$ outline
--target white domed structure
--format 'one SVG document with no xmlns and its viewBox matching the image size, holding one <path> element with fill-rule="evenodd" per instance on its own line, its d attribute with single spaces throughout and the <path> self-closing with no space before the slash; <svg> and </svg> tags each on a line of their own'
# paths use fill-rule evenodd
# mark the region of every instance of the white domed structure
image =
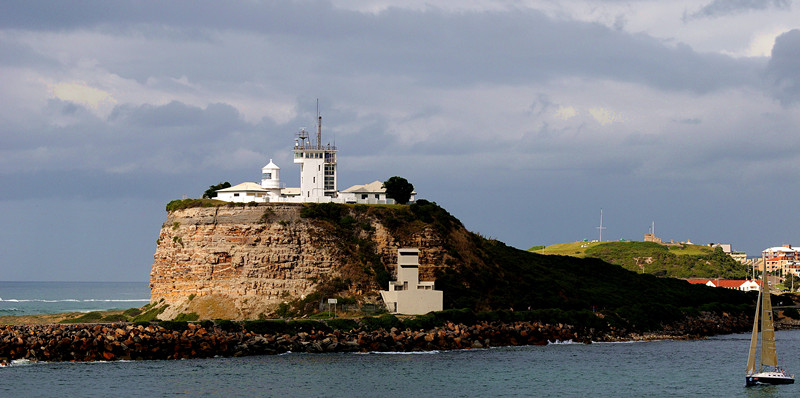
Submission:
<svg viewBox="0 0 800 398">
<path fill-rule="evenodd" d="M 266 189 L 280 189 L 280 177 L 279 179 L 280 168 L 270 159 L 268 164 L 262 168 L 262 179 L 261 186 Z"/>
</svg>

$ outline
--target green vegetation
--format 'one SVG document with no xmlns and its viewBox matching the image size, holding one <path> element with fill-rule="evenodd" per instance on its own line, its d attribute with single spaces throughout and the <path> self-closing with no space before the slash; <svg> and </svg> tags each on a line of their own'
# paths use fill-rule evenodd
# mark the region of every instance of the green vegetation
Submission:
<svg viewBox="0 0 800 398">
<path fill-rule="evenodd" d="M 209 186 L 209 190 L 208 188 L 204 193 L 202 197 L 204 199 L 211 199 L 217 196 L 217 192 L 218 190 L 227 188 L 232 187 L 230 183 L 226 181 L 227 182 L 222 182 L 218 184 Z"/>
<path fill-rule="evenodd" d="M 668 276 L 678 278 L 700 277 L 717 278 L 744 278 L 748 276 L 748 268 L 724 253 L 721 248 L 714 249 L 706 246 L 688 245 L 684 247 L 670 247 L 651 242 L 606 242 L 586 248 L 586 256 L 598 258 L 610 263 L 620 265 L 626 269 L 636 272 L 642 272 L 660 276 Z"/>
<path fill-rule="evenodd" d="M 402 205 L 408 203 L 415 187 L 404 178 L 397 176 L 393 176 L 383 183 L 382 187 L 385 188 L 387 197 L 395 200 L 396 203 Z"/>
<path fill-rule="evenodd" d="M 214 199 L 177 199 L 169 202 L 166 206 L 166 211 L 170 212 L 183 209 L 199 207 L 214 207 L 223 205 L 229 202 L 227 202 Z"/>
<path fill-rule="evenodd" d="M 274 210 L 269 207 L 267 207 L 259 220 L 259 223 L 267 223 L 271 221 L 275 216 L 276 218 L 276 212 L 275 214 Z"/>
<path fill-rule="evenodd" d="M 101 313 L 96 311 L 92 311 L 75 318 L 67 319 L 60 322 L 63 323 L 96 323 L 101 321 L 103 317 Z"/>
<path fill-rule="evenodd" d="M 196 321 L 199 319 L 199 315 L 196 313 L 192 312 L 190 313 L 181 313 L 177 315 L 174 319 L 174 321 Z"/>
<path fill-rule="evenodd" d="M 134 322 L 149 322 L 158 321 L 157 316 L 161 314 L 169 306 L 166 304 L 159 306 L 160 303 L 150 303 L 142 308 L 142 312 L 131 320 Z"/>
<path fill-rule="evenodd" d="M 167 330 L 176 331 L 183 331 L 188 329 L 188 322 L 184 320 L 176 320 L 178 319 L 170 321 L 159 321 L 158 325 L 162 327 Z"/>
<path fill-rule="evenodd" d="M 666 246 L 651 242 L 623 241 L 625 242 L 575 242 L 553 245 L 545 247 L 539 246 L 532 247 L 528 251 L 540 254 L 569 256 L 581 258 L 590 257 L 597 258 L 635 272 L 679 278 L 699 277 L 740 279 L 748 276 L 748 268 L 722 252 L 720 248 L 714 248 L 707 246 L 684 244 L 672 246 Z"/>
</svg>

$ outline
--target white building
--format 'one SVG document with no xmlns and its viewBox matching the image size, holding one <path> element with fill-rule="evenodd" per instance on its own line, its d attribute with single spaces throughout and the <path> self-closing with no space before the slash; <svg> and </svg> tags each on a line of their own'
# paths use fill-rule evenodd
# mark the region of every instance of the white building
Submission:
<svg viewBox="0 0 800 398">
<path fill-rule="evenodd" d="M 260 185 L 253 182 L 246 182 L 224 189 L 218 190 L 216 199 L 231 202 L 311 202 L 320 203 L 329 202 L 342 203 L 393 204 L 394 200 L 387 197 L 381 182 L 377 181 L 363 185 L 355 185 L 343 191 L 338 192 L 337 157 L 337 147 L 329 144 L 323 145 L 321 135 L 321 119 L 318 115 L 316 141 L 312 141 L 305 129 L 301 129 L 296 138 L 293 150 L 293 162 L 300 165 L 300 188 L 285 188 L 280 180 L 280 168 L 270 159 L 269 163 L 262 168 L 262 180 Z M 415 191 L 410 198 L 411 202 L 415 201 Z"/>
<path fill-rule="evenodd" d="M 379 181 L 375 181 L 368 184 L 352 186 L 340 192 L 339 194 L 344 203 L 357 203 L 380 204 L 394 203 L 393 199 L 387 197 L 383 183 Z M 410 202 L 414 202 L 415 198 L 416 192 L 412 192 L 410 199 Z"/>
<path fill-rule="evenodd" d="M 443 292 L 439 290 L 434 290 L 434 282 L 419 282 L 419 249 L 402 248 L 398 251 L 397 272 L 397 279 L 389 283 L 388 291 L 380 291 L 381 296 L 389 312 L 411 315 L 425 314 L 432 311 L 441 311 L 443 307 Z"/>
</svg>

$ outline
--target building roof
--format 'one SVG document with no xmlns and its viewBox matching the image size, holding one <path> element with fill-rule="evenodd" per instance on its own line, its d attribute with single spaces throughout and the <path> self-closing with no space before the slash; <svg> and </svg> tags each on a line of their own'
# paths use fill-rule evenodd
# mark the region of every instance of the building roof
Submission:
<svg viewBox="0 0 800 398">
<path fill-rule="evenodd" d="M 686 281 L 692 284 L 701 284 L 705 285 L 710 282 L 713 286 L 718 287 L 735 288 L 739 288 L 746 284 L 755 283 L 760 287 L 760 281 L 746 280 L 740 280 L 718 279 L 691 279 Z"/>
<path fill-rule="evenodd" d="M 274 160 L 270 159 L 269 163 L 262 168 L 263 169 L 281 169 L 272 161 Z"/>
<path fill-rule="evenodd" d="M 382 182 L 376 180 L 372 183 L 361 185 L 354 185 L 342 191 L 344 193 L 385 193 L 385 189 Z"/>
<path fill-rule="evenodd" d="M 376 180 L 372 183 L 361 185 L 354 185 L 340 192 L 343 193 L 362 193 L 366 194 L 385 193 L 385 189 L 382 182 Z M 416 195 L 416 191 L 412 191 L 412 195 Z"/>
<path fill-rule="evenodd" d="M 794 253 L 798 251 L 798 249 L 780 246 L 778 247 L 772 247 L 767 249 L 763 251 L 764 253 L 773 252 Z"/>
<path fill-rule="evenodd" d="M 228 188 L 217 190 L 217 192 L 267 192 L 267 190 L 263 188 L 260 184 L 253 182 L 244 182 Z"/>
</svg>

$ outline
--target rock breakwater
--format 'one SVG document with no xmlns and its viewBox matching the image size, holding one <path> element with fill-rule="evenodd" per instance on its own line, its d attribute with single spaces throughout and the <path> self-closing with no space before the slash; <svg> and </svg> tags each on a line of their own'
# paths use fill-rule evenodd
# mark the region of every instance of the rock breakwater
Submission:
<svg viewBox="0 0 800 398">
<path fill-rule="evenodd" d="M 498 346 L 543 345 L 557 341 L 590 342 L 654 339 L 698 338 L 715 334 L 746 331 L 749 321 L 746 316 L 706 316 L 685 321 L 686 330 L 680 332 L 681 323 L 659 333 L 637 334 L 615 329 L 598 331 L 561 324 L 552 325 L 535 322 L 481 322 L 471 325 L 448 322 L 441 326 L 426 330 L 416 330 L 392 328 L 368 331 L 360 328 L 347 331 L 314 329 L 294 333 L 271 333 L 263 334 L 236 327 L 232 330 L 214 325 L 210 322 L 183 325 L 185 330 L 169 330 L 159 325 L 111 324 L 41 325 L 4 326 L 0 328 L 0 363 L 21 359 L 37 361 L 92 361 L 203 358 L 221 356 L 265 355 L 292 352 L 324 353 L 329 352 L 402 352 L 485 348 Z"/>
</svg>

